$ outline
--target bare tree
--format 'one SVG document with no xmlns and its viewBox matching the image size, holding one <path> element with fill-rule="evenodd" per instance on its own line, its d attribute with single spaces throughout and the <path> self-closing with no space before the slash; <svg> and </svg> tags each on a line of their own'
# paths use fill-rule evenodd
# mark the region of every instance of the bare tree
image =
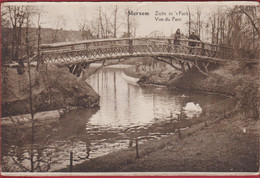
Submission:
<svg viewBox="0 0 260 178">
<path fill-rule="evenodd" d="M 131 35 L 130 29 L 131 27 L 130 20 L 130 16 L 129 11 L 130 13 L 130 8 L 129 6 L 126 10 L 127 20 L 127 37 L 130 37 Z"/>
<path fill-rule="evenodd" d="M 188 22 L 187 20 L 186 25 L 188 25 L 188 36 L 190 36 L 191 32 L 195 32 L 200 38 L 203 24 L 203 19 L 202 21 L 201 14 L 202 14 L 201 11 L 200 7 L 197 6 L 195 10 L 196 11 L 191 11 L 189 7 L 190 6 L 187 6 L 188 12 Z M 193 17 L 195 18 L 192 18 Z"/>
<path fill-rule="evenodd" d="M 87 13 L 86 15 L 85 11 L 81 11 L 77 21 L 77 26 L 78 24 L 79 29 L 81 32 L 81 36 L 83 40 L 89 39 L 93 38 L 92 31 L 94 31 L 93 29 L 91 32 L 90 22 L 87 17 Z"/>
<path fill-rule="evenodd" d="M 257 58 L 258 54 L 258 47 L 259 24 L 257 15 L 259 11 L 259 6 L 240 6 L 228 7 L 222 6 L 217 9 L 213 11 L 209 14 L 209 18 L 205 21 L 207 31 L 209 32 L 211 37 L 211 41 L 213 44 L 224 45 L 228 45 L 234 47 L 235 56 L 241 59 L 246 58 Z"/>
<path fill-rule="evenodd" d="M 117 9 L 118 11 L 117 6 L 116 4 L 114 11 L 114 30 L 113 37 L 116 38 L 117 36 Z"/>
<path fill-rule="evenodd" d="M 1 11 L 1 46 L 2 44 L 1 51 L 1 61 L 2 63 L 7 60 L 8 60 L 9 54 L 10 56 L 9 51 L 10 40 L 12 34 L 10 30 L 11 24 L 9 17 L 9 10 L 6 6 L 2 6 Z"/>
<path fill-rule="evenodd" d="M 26 13 L 25 6 L 9 5 L 5 7 L 7 7 L 10 20 L 12 27 L 12 31 L 13 35 L 12 40 L 12 54 L 11 56 L 13 60 L 18 60 L 19 58 L 21 43 L 21 37 L 22 27 L 24 24 Z"/>
<path fill-rule="evenodd" d="M 259 33 L 259 29 L 258 28 L 259 24 L 257 15 L 256 15 L 259 10 L 259 6 L 235 6 L 234 8 L 228 9 L 227 15 L 228 25 L 228 32 L 226 35 L 228 42 L 234 47 L 236 54 L 237 55 L 244 58 L 255 58 L 258 56 L 257 47 L 257 41 Z"/>
<path fill-rule="evenodd" d="M 105 32 L 103 24 L 102 11 L 101 7 L 100 5 L 98 13 L 99 15 L 99 28 L 100 26 L 99 30 L 100 28 L 100 33 L 103 39 L 105 35 L 104 30 Z"/>
<path fill-rule="evenodd" d="M 55 26 L 55 28 L 52 34 L 52 42 L 58 42 L 58 32 L 64 28 L 65 24 L 65 20 L 64 16 L 60 15 L 56 17 L 53 22 Z"/>
<path fill-rule="evenodd" d="M 196 31 L 199 37 L 201 37 L 201 33 L 203 22 L 201 18 L 201 11 L 200 7 L 196 7 L 196 17 L 197 15 L 196 28 L 195 26 L 196 30 Z"/>
<path fill-rule="evenodd" d="M 108 16 L 108 13 L 106 12 L 102 12 L 103 17 L 105 21 L 104 32 L 104 37 L 102 38 L 107 38 L 113 35 L 112 31 L 113 27 L 113 24 L 111 22 L 111 17 L 113 16 Z"/>
<path fill-rule="evenodd" d="M 127 29 L 125 34 L 122 36 L 127 37 L 135 36 L 136 35 L 136 31 L 138 26 L 138 23 L 136 18 L 132 16 L 130 16 L 130 13 L 133 9 L 132 8 L 128 6 L 125 10 L 125 12 L 124 12 L 126 17 L 125 24 Z"/>
<path fill-rule="evenodd" d="M 192 21 L 191 17 L 191 13 L 188 5 L 187 7 L 189 16 L 188 25 L 188 33 L 189 31 L 188 35 L 190 36 L 191 32 L 191 21 Z"/>
</svg>

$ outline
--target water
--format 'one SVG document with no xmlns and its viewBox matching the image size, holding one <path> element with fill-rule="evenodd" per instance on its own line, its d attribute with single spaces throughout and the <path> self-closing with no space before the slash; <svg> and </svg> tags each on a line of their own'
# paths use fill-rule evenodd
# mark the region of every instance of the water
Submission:
<svg viewBox="0 0 260 178">
<path fill-rule="evenodd" d="M 58 169 L 64 168 L 68 169 L 70 162 L 70 152 L 73 152 L 73 165 L 78 164 L 84 161 L 91 159 L 122 149 L 128 148 L 130 140 L 138 137 L 140 145 L 148 140 L 155 140 L 176 133 L 178 127 L 182 130 L 187 129 L 193 125 L 205 121 L 200 117 L 201 111 L 186 111 L 182 109 L 187 103 L 198 104 L 202 111 L 209 114 L 213 112 L 221 114 L 234 106 L 234 102 L 230 99 L 221 96 L 182 92 L 178 91 L 170 91 L 165 88 L 148 86 L 144 87 L 127 83 L 121 76 L 122 69 L 104 69 L 90 77 L 87 81 L 100 96 L 100 108 L 74 110 L 55 120 L 51 123 L 36 126 L 34 151 L 35 171 L 54 171 Z M 30 170 L 30 129 L 26 128 L 8 127 L 2 127 L 2 159 L 3 171 L 26 171 Z M 177 120 L 178 116 L 182 112 L 184 116 L 181 120 Z"/>
</svg>

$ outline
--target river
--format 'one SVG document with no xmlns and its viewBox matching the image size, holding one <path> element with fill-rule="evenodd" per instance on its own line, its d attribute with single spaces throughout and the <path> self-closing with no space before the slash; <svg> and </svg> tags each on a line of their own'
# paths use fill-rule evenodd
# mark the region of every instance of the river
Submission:
<svg viewBox="0 0 260 178">
<path fill-rule="evenodd" d="M 171 91 L 164 87 L 152 86 L 142 86 L 130 84 L 122 78 L 123 69 L 106 68 L 99 71 L 86 80 L 100 96 L 100 108 L 84 109 L 73 110 L 47 124 L 36 126 L 34 153 L 34 161 L 35 171 L 53 171 L 63 168 L 68 168 L 70 163 L 70 152 L 73 153 L 73 165 L 122 149 L 130 147 L 131 141 L 137 137 L 140 145 L 148 140 L 155 140 L 173 134 L 180 130 L 189 129 L 192 125 L 205 121 L 201 116 L 202 113 L 208 116 L 212 113 L 221 115 L 235 105 L 232 99 L 223 96 L 175 91 Z M 30 129 L 26 128 L 19 128 L 2 127 L 2 163 L 4 172 L 13 171 L 26 171 L 30 170 Z M 197 104 L 198 111 L 187 111 L 182 108 Z M 184 117 L 177 119 L 180 112 Z M 22 136 L 22 138 L 14 135 Z"/>
</svg>

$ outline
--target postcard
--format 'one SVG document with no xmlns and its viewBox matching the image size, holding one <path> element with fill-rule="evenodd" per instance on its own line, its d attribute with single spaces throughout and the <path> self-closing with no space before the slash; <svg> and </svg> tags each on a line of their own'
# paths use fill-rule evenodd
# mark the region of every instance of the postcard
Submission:
<svg viewBox="0 0 260 178">
<path fill-rule="evenodd" d="M 259 112 L 260 108 L 259 73 L 259 3 L 252 1 L 208 2 L 158 2 L 5 2 L 1 4 L 1 171 L 3 175 L 127 175 L 259 175 Z"/>
</svg>

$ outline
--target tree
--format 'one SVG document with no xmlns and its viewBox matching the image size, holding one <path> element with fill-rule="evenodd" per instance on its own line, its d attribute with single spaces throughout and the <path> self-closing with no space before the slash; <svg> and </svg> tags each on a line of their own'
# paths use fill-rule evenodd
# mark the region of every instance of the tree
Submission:
<svg viewBox="0 0 260 178">
<path fill-rule="evenodd" d="M 1 57 L 2 65 L 4 61 L 7 61 L 10 54 L 9 45 L 10 45 L 10 41 L 7 39 L 11 39 L 11 34 L 12 36 L 10 29 L 11 23 L 9 19 L 9 14 L 7 6 L 2 6 L 1 11 L 1 46 L 2 44 L 1 52 Z"/>
<path fill-rule="evenodd" d="M 198 7 L 196 7 L 196 14 L 197 18 L 195 26 L 196 31 L 199 37 L 200 38 L 201 38 L 201 34 L 203 22 L 201 19 L 201 9 Z"/>
<path fill-rule="evenodd" d="M 130 13 L 133 9 L 128 6 L 125 10 L 126 20 L 126 24 L 125 22 L 127 30 L 126 31 L 126 35 L 123 36 L 129 37 L 136 36 L 136 33 L 138 25 L 137 19 L 133 16 L 130 16 Z"/>
<path fill-rule="evenodd" d="M 233 46 L 235 50 L 237 56 L 239 56 L 243 58 L 257 58 L 258 54 L 257 39 L 258 39 L 259 31 L 258 27 L 259 25 L 257 14 L 258 12 L 259 14 L 259 6 L 236 6 L 233 8 L 228 9 L 227 15 L 228 25 L 228 32 L 226 35 L 229 44 Z"/>
<path fill-rule="evenodd" d="M 189 6 L 187 6 L 188 14 L 188 21 L 184 24 L 188 25 L 188 36 L 190 36 L 191 32 L 195 32 L 200 38 L 201 34 L 203 25 L 203 22 L 201 16 L 202 13 L 200 7 L 197 6 L 195 12 L 190 10 Z M 195 18 L 192 18 L 193 17 Z"/>
<path fill-rule="evenodd" d="M 55 28 L 52 34 L 52 42 L 54 43 L 59 41 L 58 36 L 58 32 L 64 28 L 65 24 L 65 20 L 64 16 L 60 15 L 59 15 L 54 19 L 53 23 L 55 27 Z"/>
<path fill-rule="evenodd" d="M 39 27 L 40 19 L 41 14 L 39 14 L 39 9 L 38 9 L 34 6 L 26 6 L 26 10 L 25 23 L 25 45 L 26 53 L 24 53 L 28 56 L 32 55 L 33 51 L 32 50 L 34 44 L 33 43 L 35 40 L 35 36 L 31 35 L 30 36 L 31 32 L 30 29 L 33 25 L 33 21 L 32 18 L 34 18 L 37 14 L 38 20 L 37 18 L 38 25 Z"/>
<path fill-rule="evenodd" d="M 129 6 L 126 10 L 127 22 L 127 36 L 130 37 L 131 35 L 130 29 L 131 27 L 130 20 L 130 16 L 129 11 L 130 13 L 130 8 Z"/>
<path fill-rule="evenodd" d="M 189 19 L 188 22 L 188 33 L 189 37 L 191 33 L 191 19 L 192 21 L 191 17 L 191 13 L 188 5 L 187 9 L 188 8 Z"/>
<path fill-rule="evenodd" d="M 81 32 L 81 36 L 82 40 L 91 39 L 93 38 L 92 30 L 91 29 L 89 20 L 87 18 L 87 13 L 86 15 L 85 11 L 80 11 L 80 14 L 78 18 L 76 19 L 78 19 L 77 24 L 79 28 L 79 29 Z"/>
<path fill-rule="evenodd" d="M 114 11 L 114 30 L 113 37 L 116 38 L 117 36 L 117 9 L 118 11 L 117 6 L 116 4 Z"/>
<path fill-rule="evenodd" d="M 12 27 L 12 35 L 13 33 L 12 40 L 12 56 L 11 54 L 12 59 L 17 61 L 19 59 L 21 43 L 21 37 L 22 27 L 24 24 L 24 23 L 26 16 L 26 11 L 25 6 L 9 5 L 5 7 L 7 7 L 10 20 Z"/>
<path fill-rule="evenodd" d="M 5 60 L 5 59 L 18 60 L 24 58 L 24 55 L 29 55 L 27 54 L 32 53 L 32 49 L 35 44 L 34 45 L 35 38 L 35 34 L 31 33 L 34 31 L 32 30 L 33 24 L 33 18 L 35 17 L 37 8 L 35 6 L 27 5 L 23 6 L 19 5 L 3 5 L 2 7 L 1 14 L 2 14 L 1 18 L 2 24 L 1 22 L 2 36 L 1 41 L 3 46 L 2 51 L 2 59 Z"/>
<path fill-rule="evenodd" d="M 221 46 L 225 45 L 232 46 L 234 49 L 235 56 L 242 59 L 245 58 L 258 58 L 258 46 L 259 24 L 257 15 L 259 12 L 259 6 L 235 6 L 231 7 L 221 6 L 213 11 L 208 15 L 210 17 L 205 22 L 206 26 L 205 26 L 208 33 L 210 33 L 211 43 L 216 44 Z"/>
</svg>

